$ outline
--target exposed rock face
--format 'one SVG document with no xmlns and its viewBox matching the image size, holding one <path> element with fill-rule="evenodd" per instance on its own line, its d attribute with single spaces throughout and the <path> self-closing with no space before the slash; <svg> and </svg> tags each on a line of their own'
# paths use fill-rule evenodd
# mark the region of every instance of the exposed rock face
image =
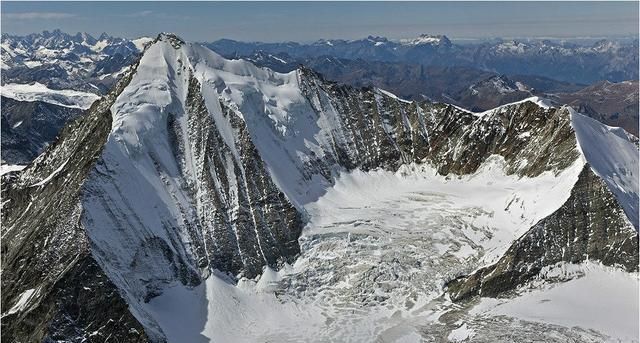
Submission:
<svg viewBox="0 0 640 343">
<path fill-rule="evenodd" d="M 393 171 L 410 162 L 431 164 L 440 174 L 473 174 L 493 154 L 505 158 L 507 174 L 534 177 L 546 172 L 560 173 L 581 158 L 568 110 L 542 107 L 537 99 L 512 104 L 478 115 L 448 105 L 405 101 L 377 88 L 358 89 L 327 82 L 306 67 L 288 74 L 280 74 L 240 61 L 228 61 L 202 47 L 184 42 L 173 35 L 162 34 L 111 92 L 60 134 L 60 139 L 21 173 L 8 173 L 3 179 L 3 308 L 16 309 L 3 320 L 3 338 L 20 341 L 51 339 L 81 340 L 95 333 L 128 341 L 162 341 L 167 338 L 146 303 L 172 285 L 197 286 L 212 273 L 226 272 L 230 279 L 258 276 L 266 265 L 277 269 L 285 262 L 292 262 L 299 252 L 298 239 L 303 224 L 300 206 L 320 195 L 333 183 L 335 174 L 344 170 L 382 168 Z M 611 219 L 630 227 L 613 196 L 597 176 L 584 171 L 567 206 L 544 220 L 532 240 L 551 244 L 550 251 L 531 249 L 531 257 L 544 256 L 540 266 L 556 261 L 563 230 L 569 223 L 586 241 L 573 255 L 607 253 L 588 236 L 593 232 L 615 244 L 625 237 L 632 239 L 618 247 L 630 257 L 638 236 L 618 234 L 603 223 Z M 98 317 L 97 311 L 109 307 L 114 310 Z M 606 263 L 620 263 L 618 258 L 601 259 Z M 528 276 L 514 276 L 513 285 Z"/>
<path fill-rule="evenodd" d="M 67 341 L 102 340 L 109 336 L 117 340 L 136 341 L 146 341 L 146 336 L 142 327 L 129 311 L 126 303 L 120 296 L 117 289 L 97 265 L 91 253 L 90 243 L 80 223 L 83 209 L 80 202 L 82 185 L 101 151 L 111 126 L 111 113 L 108 109 L 128 81 L 125 77 L 109 95 L 94 104 L 87 114 L 63 129 L 57 142 L 20 174 L 12 173 L 2 176 L 2 207 L 2 308 L 6 310 L 2 322 L 2 339 L 7 341 L 26 342 L 63 339 Z"/>
<path fill-rule="evenodd" d="M 343 114 L 334 119 L 331 141 L 341 143 L 325 149 L 325 153 L 347 169 L 359 168 L 366 170 L 382 167 L 393 170 L 406 163 L 412 162 L 433 164 L 441 174 L 471 174 L 490 156 L 495 154 L 503 156 L 508 163 L 508 173 L 529 176 L 535 176 L 547 170 L 557 171 L 566 168 L 578 157 L 575 138 L 571 129 L 569 116 L 566 111 L 541 107 L 530 101 L 498 108 L 480 116 L 458 109 L 450 105 L 402 101 L 375 89 L 357 89 L 324 81 L 309 70 L 301 69 L 302 90 L 321 117 L 334 111 Z"/>
<path fill-rule="evenodd" d="M 448 283 L 448 292 L 454 302 L 476 295 L 494 297 L 516 288 L 537 275 L 543 267 L 552 265 L 559 262 L 578 263 L 588 260 L 597 260 L 606 265 L 617 265 L 630 272 L 638 272 L 638 234 L 603 181 L 593 173 L 589 166 L 585 165 L 568 199 L 562 207 L 535 225 L 524 235 L 514 243 L 500 260 L 495 264 L 481 269 L 468 276 L 463 276 Z"/>
</svg>

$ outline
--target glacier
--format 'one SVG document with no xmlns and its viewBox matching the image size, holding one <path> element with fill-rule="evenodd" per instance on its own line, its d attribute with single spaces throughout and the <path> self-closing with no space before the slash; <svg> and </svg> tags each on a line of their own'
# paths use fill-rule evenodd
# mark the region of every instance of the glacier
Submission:
<svg viewBox="0 0 640 343">
<path fill-rule="evenodd" d="M 32 229 L 28 217 L 42 221 L 43 248 L 63 229 L 73 233 L 82 256 L 104 274 L 150 341 L 192 342 L 227 341 L 432 341 L 472 339 L 490 342 L 510 334 L 525 336 L 534 331 L 549 341 L 600 341 L 613 333 L 581 320 L 581 329 L 568 329 L 566 320 L 541 323 L 516 310 L 473 312 L 478 299 L 465 303 L 453 301 L 444 290 L 452 279 L 478 272 L 488 265 L 500 262 L 520 239 L 568 204 L 585 169 L 597 174 L 613 197 L 604 210 L 623 226 L 614 230 L 637 229 L 638 173 L 637 147 L 629 136 L 579 115 L 567 107 L 555 108 L 538 98 L 507 105 L 476 115 L 445 104 L 409 102 L 377 88 L 356 89 L 329 82 L 305 67 L 283 74 L 240 60 L 227 60 L 199 45 L 185 42 L 172 34 L 160 34 L 113 92 L 92 105 L 76 131 L 64 132 L 60 141 L 20 173 L 8 172 L 2 179 L 12 180 L 7 211 L 10 225 L 2 234 L 23 245 Z M 35 289 L 27 284 L 2 305 L 15 310 L 13 318 L 35 311 L 45 299 L 37 291 L 26 300 L 19 294 Z M 51 222 L 43 214 L 61 184 L 67 192 L 54 200 L 63 202 L 70 223 Z M 84 147 L 92 136 L 105 139 Z M 580 288 L 579 279 L 569 285 Z M 611 149 L 617 153 L 603 157 Z"/>
</svg>

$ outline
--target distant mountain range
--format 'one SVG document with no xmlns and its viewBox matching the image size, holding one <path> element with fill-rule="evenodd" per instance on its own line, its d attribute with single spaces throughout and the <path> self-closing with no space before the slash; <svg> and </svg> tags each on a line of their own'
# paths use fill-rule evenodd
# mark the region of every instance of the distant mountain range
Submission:
<svg viewBox="0 0 640 343">
<path fill-rule="evenodd" d="M 59 131 L 58 138 L 26 168 L 13 168 L 1 176 L 2 340 L 6 342 L 343 342 L 405 342 L 409 332 L 412 342 L 494 342 L 513 341 L 570 342 L 634 341 L 635 333 L 599 319 L 637 293 L 638 253 L 638 141 L 621 129 L 608 127 L 565 106 L 550 107 L 546 100 L 534 97 L 477 114 L 450 104 L 405 100 L 376 87 L 358 88 L 327 80 L 306 66 L 283 74 L 240 60 L 228 60 L 199 44 L 186 42 L 172 34 L 160 34 L 114 85 L 82 115 Z M 519 319 L 526 316 L 491 314 L 480 302 L 515 304 L 527 288 L 541 292 L 530 313 L 550 304 L 552 313 L 570 311 L 570 319 L 583 317 L 584 302 L 596 309 L 588 321 L 554 322 L 551 314 L 535 322 Z M 470 87 L 464 96 L 475 96 L 494 89 L 505 94 L 530 91 L 507 78 L 492 77 Z M 626 329 L 638 322 L 624 308 L 618 316 Z M 568 284 L 575 296 L 554 296 L 554 291 Z M 18 129 L 33 117 L 26 114 L 9 122 Z M 24 105 L 15 102 L 6 109 L 17 117 Z M 598 270 L 606 272 L 599 283 L 586 283 Z"/>
<path fill-rule="evenodd" d="M 355 40 L 322 40 L 309 44 L 303 44 L 291 42 L 279 43 L 243 42 L 225 39 L 206 44 L 211 49 L 225 56 L 245 56 L 261 50 L 271 54 L 285 53 L 295 58 L 305 58 L 327 56 L 348 59 L 360 59 L 371 61 L 412 63 L 428 66 L 459 66 L 470 67 L 502 74 L 512 74 L 535 75 L 573 83 L 590 84 L 597 81 L 606 80 L 616 82 L 638 78 L 638 40 L 623 42 L 611 40 L 601 40 L 591 45 L 585 46 L 572 43 L 547 40 L 523 41 L 508 40 L 470 45 L 453 44 L 446 36 L 421 35 L 417 38 L 393 41 L 386 38 L 369 36 L 365 39 Z"/>
<path fill-rule="evenodd" d="M 569 104 L 580 107 L 584 112 L 608 125 L 622 127 L 634 135 L 638 136 L 638 81 L 610 82 L 606 81 L 597 82 L 590 86 L 556 80 L 542 76 L 517 74 L 507 75 L 464 66 L 428 66 L 399 62 L 368 61 L 363 59 L 353 60 L 326 56 L 302 58 L 294 58 L 285 53 L 272 54 L 262 51 L 256 51 L 249 55 L 237 57 L 279 72 L 288 72 L 294 70 L 301 64 L 319 72 L 328 79 L 358 87 L 377 87 L 388 90 L 406 99 L 415 100 L 427 100 L 450 103 L 478 113 L 502 105 L 534 96 L 546 97 L 558 104 Z"/>
<path fill-rule="evenodd" d="M 102 94 L 106 93 L 133 62 L 135 58 L 142 50 L 144 43 L 151 41 L 147 37 L 135 40 L 113 37 L 105 33 L 96 38 L 86 33 L 79 33 L 72 35 L 57 30 L 31 34 L 24 36 L 15 36 L 7 34 L 2 34 L 1 42 L 2 70 L 2 84 L 11 83 L 29 83 L 38 82 L 54 89 L 73 89 Z"/>
<path fill-rule="evenodd" d="M 342 40 L 324 40 L 311 44 L 287 43 L 246 43 L 229 40 L 220 40 L 206 45 L 227 58 L 240 58 L 278 72 L 290 72 L 303 65 L 319 73 L 328 80 L 357 87 L 375 87 L 387 90 L 405 99 L 449 103 L 475 112 L 479 112 L 536 95 L 551 99 L 556 103 L 575 105 L 582 112 L 609 125 L 623 127 L 632 134 L 638 135 L 638 82 L 618 80 L 637 80 L 637 42 L 601 41 L 589 47 L 545 41 L 521 43 L 513 42 L 496 42 L 477 45 L 455 45 L 445 36 L 422 35 L 418 38 L 394 41 L 378 37 L 352 41 Z M 69 119 L 77 117 L 97 98 L 105 94 L 130 67 L 152 39 L 144 37 L 133 40 L 111 36 L 105 33 L 96 38 L 86 33 L 69 34 L 56 30 L 22 36 L 3 34 L 0 47 L 2 51 L 2 160 L 14 164 L 27 164 L 53 140 L 58 131 Z M 559 80 L 566 74 L 575 76 L 580 74 L 589 75 L 579 82 Z M 588 85 L 583 80 L 598 79 L 602 77 L 609 80 Z M 512 65 L 512 69 L 496 70 L 491 63 L 501 66 Z M 531 74 L 534 68 L 542 68 L 543 72 Z M 571 61 L 573 70 L 562 66 Z M 571 73 L 576 68 L 584 68 L 578 73 Z M 545 63 L 551 64 L 547 70 L 542 67 Z M 500 65 L 498 57 L 506 62 Z"/>
<path fill-rule="evenodd" d="M 580 111 L 608 125 L 621 127 L 636 136 L 639 136 L 638 130 L 639 96 L 638 92 L 639 86 L 638 80 L 615 83 L 604 81 L 600 82 L 575 92 L 555 94 L 552 99 L 559 101 L 557 102 L 568 104 Z"/>
</svg>

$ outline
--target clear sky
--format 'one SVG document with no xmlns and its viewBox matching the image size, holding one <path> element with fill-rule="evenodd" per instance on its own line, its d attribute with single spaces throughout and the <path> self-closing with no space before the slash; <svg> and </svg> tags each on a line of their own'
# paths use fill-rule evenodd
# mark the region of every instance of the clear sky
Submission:
<svg viewBox="0 0 640 343">
<path fill-rule="evenodd" d="M 638 2 L 399 2 L 18 2 L 0 1 L 2 33 L 23 34 L 58 28 L 68 33 L 85 32 L 95 35 L 105 32 L 117 36 L 132 38 L 143 36 L 154 36 L 163 31 L 173 32 L 190 41 L 212 41 L 222 37 L 246 41 L 312 41 L 322 38 L 337 38 L 354 39 L 376 34 L 394 39 L 412 37 L 422 33 L 443 34 L 453 38 L 524 37 L 605 37 L 638 35 Z"/>
</svg>

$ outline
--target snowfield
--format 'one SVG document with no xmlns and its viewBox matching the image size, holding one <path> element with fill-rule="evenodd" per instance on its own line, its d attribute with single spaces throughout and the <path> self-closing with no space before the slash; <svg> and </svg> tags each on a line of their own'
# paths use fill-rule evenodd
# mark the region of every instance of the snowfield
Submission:
<svg viewBox="0 0 640 343">
<path fill-rule="evenodd" d="M 481 316 L 506 316 L 531 321 L 561 325 L 571 328 L 575 326 L 595 330 L 610 336 L 607 341 L 618 342 L 637 342 L 640 329 L 639 304 L 639 279 L 637 274 L 633 274 L 592 262 L 588 262 L 580 265 L 562 264 L 548 269 L 545 276 L 569 280 L 556 284 L 541 284 L 535 282 L 527 289 L 520 290 L 519 295 L 512 299 L 502 299 L 484 298 L 470 313 Z"/>
<path fill-rule="evenodd" d="M 17 171 L 19 171 L 25 168 L 27 166 L 23 165 L 17 165 L 1 164 L 0 167 L 0 176 L 10 172 Z"/>
<path fill-rule="evenodd" d="M 51 89 L 42 84 L 36 82 L 33 84 L 13 84 L 13 83 L 2 85 L 0 88 L 2 96 L 14 99 L 20 101 L 40 101 L 70 108 L 88 109 L 94 101 L 98 100 L 100 96 L 90 93 L 72 90 L 57 90 Z"/>
<path fill-rule="evenodd" d="M 204 284 L 192 289 L 179 285 L 169 289 L 148 304 L 148 309 L 171 340 L 197 342 L 309 341 L 313 342 L 350 341 L 419 342 L 427 338 L 457 342 L 473 339 L 481 342 L 493 340 L 483 330 L 500 331 L 486 317 L 509 318 L 513 334 L 523 334 L 542 325 L 552 338 L 595 340 L 610 336 L 633 341 L 633 312 L 638 313 L 637 301 L 628 301 L 616 321 L 585 320 L 587 311 L 595 311 L 601 303 L 590 301 L 591 297 L 608 296 L 604 301 L 614 307 L 623 299 L 637 299 L 638 278 L 619 271 L 602 272 L 590 264 L 584 277 L 539 292 L 533 291 L 500 305 L 487 300 L 467 314 L 456 314 L 465 309 L 442 298 L 442 287 L 445 281 L 460 273 L 469 272 L 498 258 L 507 246 L 532 224 L 560 206 L 576 179 L 583 162 L 578 160 L 573 167 L 556 176 L 546 174 L 537 178 L 520 178 L 504 175 L 502 159 L 494 158 L 487 162 L 476 174 L 459 178 L 438 176 L 429 166 L 409 165 L 394 173 L 382 171 L 343 173 L 330 190 L 316 201 L 306 205 L 310 220 L 300 239 L 302 254 L 295 263 L 277 272 L 269 269 L 257 280 L 242 280 L 236 287 L 222 275 L 212 274 Z M 608 276 L 614 276 L 619 283 L 599 288 Z M 460 316 L 460 320 L 447 322 L 447 312 Z M 625 327 L 624 336 L 616 336 L 618 327 Z M 583 304 L 580 311 L 574 312 L 574 303 Z M 582 327 L 577 331 L 568 329 L 575 325 Z M 543 300 L 548 297 L 554 300 L 548 304 Z M 561 299 L 568 291 L 572 296 Z M 547 314 L 549 320 L 539 323 Z"/>
<path fill-rule="evenodd" d="M 582 155 L 559 173 L 546 172 L 534 178 L 505 175 L 505 160 L 496 155 L 486 160 L 474 174 L 460 177 L 438 175 L 432 166 L 409 164 L 394 172 L 379 170 L 345 172 L 338 164 L 326 167 L 329 177 L 309 173 L 307 166 L 330 151 L 340 116 L 326 93 L 307 101 L 296 71 L 284 75 L 240 60 L 227 60 L 205 48 L 167 37 L 146 49 L 135 75 L 111 107 L 112 127 L 99 162 L 85 184 L 82 223 L 92 244 L 93 256 L 121 292 L 136 317 L 150 334 L 164 335 L 172 342 L 300 342 L 376 342 L 463 341 L 492 342 L 504 340 L 505 335 L 528 338 L 533 331 L 544 341 L 557 342 L 574 341 L 597 342 L 613 337 L 618 325 L 624 325 L 624 339 L 635 340 L 627 321 L 614 323 L 584 320 L 583 314 L 595 309 L 587 306 L 574 317 L 569 303 L 539 304 L 540 300 L 571 292 L 575 302 L 589 302 L 596 289 L 589 275 L 539 293 L 528 293 L 487 311 L 472 312 L 473 304 L 452 304 L 443 294 L 443 286 L 449 280 L 496 261 L 519 236 L 565 203 L 586 162 L 602 177 L 627 211 L 637 210 L 638 178 L 637 148 L 614 131 L 571 114 Z M 227 193 L 220 178 L 212 178 L 210 189 L 201 185 L 204 161 L 194 154 L 198 144 L 186 140 L 193 124 L 187 120 L 194 110 L 187 108 L 189 87 L 198 86 L 203 115 L 213 123 L 220 137 L 215 148 L 224 152 L 219 169 L 244 175 L 239 134 L 231 119 L 242 120 L 273 182 L 308 220 L 299 241 L 302 250 L 296 261 L 276 272 L 267 268 L 256 280 L 241 279 L 235 286 L 230 277 L 201 265 L 173 262 L 193 260 L 193 247 L 198 241 L 189 230 L 197 214 L 215 212 L 207 201 L 214 192 L 229 207 L 230 226 L 234 226 L 240 206 L 238 178 L 229 177 Z M 185 266 L 179 276 L 194 275 L 205 280 L 197 286 L 187 286 L 168 266 Z M 628 278 L 619 285 L 625 296 L 638 284 L 637 278 Z M 171 142 L 184 139 L 184 154 L 177 158 Z M 540 315 L 556 311 L 557 316 L 540 323 Z M 543 107 L 549 106 L 542 98 L 527 99 Z M 379 89 L 375 99 L 385 96 L 402 101 Z M 169 120 L 179 134 L 170 137 Z M 637 301 L 626 308 L 627 313 L 638 309 Z M 203 225 L 213 225 L 213 217 L 206 217 Z M 617 155 L 602 157 L 603 152 L 614 150 Z M 631 163 L 620 166 L 617 158 Z"/>
</svg>

